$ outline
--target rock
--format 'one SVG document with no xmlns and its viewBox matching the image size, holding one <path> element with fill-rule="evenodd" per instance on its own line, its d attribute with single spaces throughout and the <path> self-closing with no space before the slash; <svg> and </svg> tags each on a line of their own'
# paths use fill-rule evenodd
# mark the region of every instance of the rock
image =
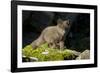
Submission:
<svg viewBox="0 0 100 73">
<path fill-rule="evenodd" d="M 80 54 L 80 52 L 73 50 L 68 49 L 66 50 L 74 54 L 75 56 L 79 56 Z"/>
<path fill-rule="evenodd" d="M 38 61 L 38 58 L 34 57 L 29 57 L 23 56 L 22 58 L 23 62 L 31 62 Z"/>
<path fill-rule="evenodd" d="M 30 57 L 30 62 L 38 61 L 38 58 L 34 57 Z"/>
<path fill-rule="evenodd" d="M 90 59 L 90 50 L 86 50 L 80 54 L 76 59 L 77 60 L 86 59 Z"/>
<path fill-rule="evenodd" d="M 41 61 L 55 61 L 68 60 L 75 60 L 76 58 L 76 57 L 81 53 L 73 50 L 71 50 L 67 49 L 67 48 L 63 50 L 58 49 L 60 48 L 56 49 L 50 48 L 49 47 L 47 43 L 45 43 L 39 46 L 35 49 L 33 49 L 31 45 L 27 45 L 27 46 L 23 48 L 22 52 L 23 58 L 25 55 L 24 61 L 27 62 Z"/>
</svg>

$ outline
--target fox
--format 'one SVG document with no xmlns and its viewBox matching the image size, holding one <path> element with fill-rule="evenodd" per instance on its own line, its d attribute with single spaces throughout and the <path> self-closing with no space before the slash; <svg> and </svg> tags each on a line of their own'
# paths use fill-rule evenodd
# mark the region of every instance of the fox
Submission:
<svg viewBox="0 0 100 73">
<path fill-rule="evenodd" d="M 57 21 L 57 25 L 53 26 L 49 26 L 44 29 L 41 33 L 39 37 L 34 41 L 31 43 L 32 48 L 35 49 L 39 46 L 45 43 L 47 43 L 50 48 L 60 48 L 58 49 L 63 50 L 64 46 L 64 42 L 66 35 L 65 33 L 68 33 L 71 25 L 69 20 L 68 19 L 66 20 L 58 19 Z"/>
</svg>

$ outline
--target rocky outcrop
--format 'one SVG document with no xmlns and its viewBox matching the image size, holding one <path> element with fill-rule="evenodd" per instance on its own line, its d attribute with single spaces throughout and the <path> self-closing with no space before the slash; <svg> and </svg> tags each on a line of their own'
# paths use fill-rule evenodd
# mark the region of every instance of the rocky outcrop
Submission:
<svg viewBox="0 0 100 73">
<path fill-rule="evenodd" d="M 90 59 L 90 50 L 86 50 L 82 52 L 76 59 L 77 60 L 86 59 Z"/>
</svg>

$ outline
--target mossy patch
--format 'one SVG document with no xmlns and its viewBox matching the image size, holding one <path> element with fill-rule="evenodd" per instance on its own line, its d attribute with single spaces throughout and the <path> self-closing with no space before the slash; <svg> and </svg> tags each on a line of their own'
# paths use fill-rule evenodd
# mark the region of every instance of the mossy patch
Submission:
<svg viewBox="0 0 100 73">
<path fill-rule="evenodd" d="M 33 49 L 31 45 L 27 45 L 26 47 L 22 49 L 22 53 L 24 57 L 25 55 L 27 58 L 32 57 L 37 58 L 39 62 L 40 61 L 57 61 L 67 59 L 65 60 L 73 59 L 75 56 L 72 52 L 66 49 L 62 51 L 58 49 L 55 49 L 49 48 L 47 43 L 44 44 L 40 46 L 35 49 Z"/>
</svg>

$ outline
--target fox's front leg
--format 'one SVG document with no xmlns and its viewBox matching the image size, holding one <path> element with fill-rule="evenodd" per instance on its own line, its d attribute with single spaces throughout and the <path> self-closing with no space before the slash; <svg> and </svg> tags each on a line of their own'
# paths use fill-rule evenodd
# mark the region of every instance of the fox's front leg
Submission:
<svg viewBox="0 0 100 73">
<path fill-rule="evenodd" d="M 65 42 L 61 41 L 59 43 L 60 46 L 60 50 L 63 50 L 64 48 L 64 43 Z"/>
<path fill-rule="evenodd" d="M 54 48 L 52 49 L 56 48 L 56 47 L 55 43 L 49 43 L 49 48 Z"/>
</svg>

